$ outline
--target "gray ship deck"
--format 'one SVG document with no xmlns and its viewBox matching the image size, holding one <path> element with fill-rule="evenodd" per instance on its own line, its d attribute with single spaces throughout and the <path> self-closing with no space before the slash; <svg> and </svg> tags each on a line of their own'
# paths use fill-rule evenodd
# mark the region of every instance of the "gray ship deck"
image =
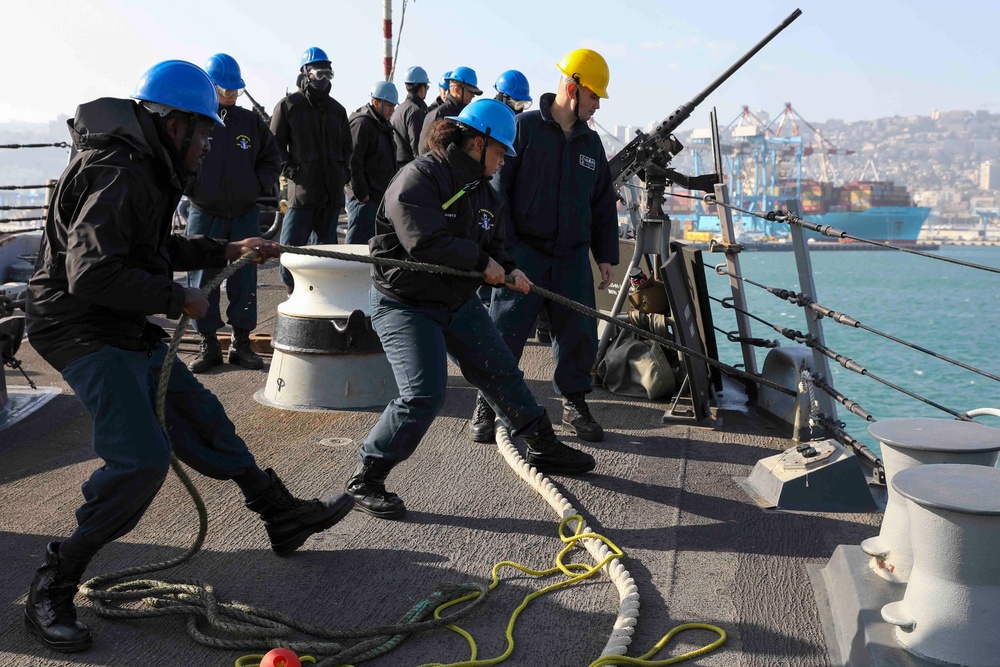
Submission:
<svg viewBox="0 0 1000 667">
<path fill-rule="evenodd" d="M 625 552 L 624 564 L 638 585 L 641 611 L 629 655 L 642 655 L 670 628 L 684 622 L 709 622 L 725 628 L 730 638 L 720 650 L 686 664 L 721 666 L 822 666 L 830 663 L 805 564 L 825 562 L 838 544 L 855 544 L 877 532 L 878 515 L 766 512 L 752 504 L 731 478 L 746 475 L 757 460 L 787 446 L 780 429 L 745 411 L 729 388 L 713 427 L 658 424 L 665 405 L 595 391 L 591 398 L 595 415 L 608 431 L 605 443 L 589 444 L 566 438 L 597 456 L 598 470 L 584 478 L 553 478 L 594 529 L 614 540 Z M 560 547 L 555 512 L 508 467 L 495 447 L 472 443 L 465 433 L 475 393 L 452 366 L 447 403 L 413 458 L 393 472 L 388 485 L 405 499 L 410 513 L 403 522 L 382 521 L 356 511 L 285 560 L 271 554 L 260 520 L 244 508 L 236 486 L 195 476 L 210 512 L 210 531 L 202 552 L 178 568 L 150 575 L 157 578 L 194 578 L 213 582 L 219 596 L 290 613 L 320 625 L 341 628 L 392 623 L 439 582 L 488 581 L 491 565 L 505 559 L 548 568 Z M 228 665 L 245 652 L 207 649 L 188 639 L 181 618 L 113 622 L 96 616 L 80 598 L 81 616 L 94 630 L 95 647 L 77 655 L 46 652 L 22 627 L 25 592 L 48 542 L 72 531 L 82 483 L 97 463 L 89 445 L 90 421 L 59 376 L 25 344 L 19 355 L 37 384 L 62 387 L 65 392 L 38 412 L 0 433 L 0 543 L 5 562 L 0 575 L 0 662 L 45 667 L 60 665 L 131 665 L 152 660 L 159 664 Z M 222 367 L 202 378 L 217 394 L 263 466 L 274 466 L 294 493 L 310 497 L 339 491 L 356 463 L 354 446 L 378 419 L 378 412 L 287 412 L 260 405 L 251 397 L 265 382 L 268 372 Z M 585 666 L 598 657 L 609 636 L 618 608 L 618 592 L 604 575 L 537 600 L 522 616 L 515 631 L 516 647 L 507 665 Z M 178 555 L 189 545 L 197 529 L 195 508 L 172 473 L 150 510 L 134 532 L 103 550 L 87 577 Z M 480 657 L 496 656 L 505 647 L 504 626 L 521 597 L 540 585 L 505 569 L 505 581 L 484 606 L 460 623 L 479 641 Z M 443 630 L 413 636 L 390 654 L 363 664 L 377 667 L 467 660 L 465 641 Z M 523 365 L 532 389 L 554 415 L 560 411 L 547 380 L 553 368 L 549 348 L 529 343 Z M 267 318 L 284 294 L 273 265 L 261 272 L 261 332 L 271 330 Z M 713 641 L 714 634 L 700 631 L 681 636 L 658 659 Z M 24 384 L 19 374 L 7 370 L 8 385 Z M 587 552 L 579 551 L 572 560 L 590 562 Z"/>
</svg>

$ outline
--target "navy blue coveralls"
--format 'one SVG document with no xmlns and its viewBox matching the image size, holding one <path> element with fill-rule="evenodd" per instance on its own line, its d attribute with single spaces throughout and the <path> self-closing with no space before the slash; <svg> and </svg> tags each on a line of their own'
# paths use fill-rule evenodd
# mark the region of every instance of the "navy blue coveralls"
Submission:
<svg viewBox="0 0 1000 667">
<path fill-rule="evenodd" d="M 281 164 L 276 142 L 269 128 L 255 112 L 236 106 L 220 108 L 226 126 L 215 129 L 212 136 L 212 150 L 203 161 L 196 180 L 190 187 L 188 194 L 191 205 L 187 216 L 186 235 L 238 241 L 260 235 L 257 200 L 262 194 L 271 194 L 277 182 Z M 232 327 L 250 332 L 257 326 L 257 266 L 252 264 L 244 267 L 226 281 L 228 305 L 227 320 Z M 221 291 L 215 290 L 208 295 L 209 309 L 205 316 L 194 321 L 194 327 L 199 333 L 211 335 L 223 327 L 220 309 Z M 199 270 L 188 273 L 188 286 L 201 288 L 215 277 L 219 271 Z"/>
<path fill-rule="evenodd" d="M 184 188 L 148 112 L 130 100 L 104 98 L 80 106 L 69 128 L 79 151 L 60 178 L 47 218 L 35 273 L 30 282 L 26 313 L 30 344 L 64 377 L 93 420 L 93 450 L 104 462 L 83 485 L 84 504 L 77 510 L 78 529 L 62 545 L 74 544 L 75 557 L 95 554 L 100 547 L 132 530 L 155 497 L 169 469 L 171 447 L 180 460 L 202 474 L 217 479 L 236 479 L 260 469 L 216 397 L 198 382 L 182 362 L 174 361 L 166 406 L 171 441 L 167 442 L 154 413 L 154 394 L 165 353 L 163 329 L 147 321 L 146 315 L 181 316 L 186 290 L 172 279 L 174 270 L 225 267 L 225 242 L 205 237 L 187 237 L 171 234 L 172 216 Z"/>
<path fill-rule="evenodd" d="M 568 138 L 550 112 L 555 96 L 551 92 L 541 96 L 539 109 L 519 114 L 516 119 L 515 158 L 507 158 L 498 182 L 510 205 L 509 225 L 505 233 L 509 254 L 534 284 L 591 307 L 595 308 L 594 280 L 589 257 L 591 252 L 596 262 L 616 265 L 619 260 L 617 211 L 607 159 L 599 135 L 578 119 Z M 562 396 L 589 391 L 592 387 L 591 371 L 595 363 L 598 344 L 596 320 L 559 304 L 544 302 L 551 323 L 552 347 L 555 360 L 554 389 Z M 528 294 L 494 289 L 490 313 L 509 348 L 519 360 L 544 301 L 534 292 Z"/>
<path fill-rule="evenodd" d="M 370 317 L 394 372 L 400 396 L 389 404 L 359 450 L 360 456 L 400 461 L 411 456 L 445 401 L 448 355 L 459 366 L 464 377 L 481 391 L 511 433 L 533 433 L 545 411 L 531 395 L 516 360 L 507 348 L 475 291 L 483 281 L 374 265 Z M 483 166 L 452 144 L 445 158 L 432 151 L 407 164 L 390 184 L 376 218 L 376 235 L 370 242 L 372 256 L 445 265 L 464 270 L 482 272 L 492 256 L 508 273 L 516 267 L 505 254 L 501 224 L 506 213 L 503 200 L 482 178 Z M 445 211 L 441 205 L 468 184 L 476 185 Z"/>
</svg>

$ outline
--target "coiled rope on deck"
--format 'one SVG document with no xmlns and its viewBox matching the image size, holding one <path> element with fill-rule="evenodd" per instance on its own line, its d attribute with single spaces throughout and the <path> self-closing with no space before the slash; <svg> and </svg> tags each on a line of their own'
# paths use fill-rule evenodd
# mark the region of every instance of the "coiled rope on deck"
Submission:
<svg viewBox="0 0 1000 667">
<path fill-rule="evenodd" d="M 317 667 L 330 667 L 368 660 L 390 651 L 412 633 L 448 626 L 480 605 L 496 582 L 496 567 L 492 587 L 475 583 L 442 585 L 406 613 L 398 624 L 362 630 L 332 631 L 299 621 L 290 616 L 239 603 L 219 603 L 210 584 L 194 580 L 162 581 L 149 579 L 121 580 L 175 567 L 194 556 L 201 549 L 208 530 L 208 512 L 194 484 L 173 454 L 170 465 L 195 503 L 199 518 L 198 534 L 190 547 L 178 557 L 92 578 L 81 585 L 80 593 L 90 599 L 98 616 L 121 619 L 147 618 L 171 615 L 186 615 L 189 635 L 200 644 L 221 649 L 240 650 L 282 646 L 295 651 L 329 655 L 317 663 Z M 619 589 L 621 605 L 612 635 L 601 656 L 591 667 L 616 664 L 667 665 L 708 653 L 726 641 L 725 631 L 713 626 L 692 623 L 674 629 L 647 654 L 639 658 L 624 657 L 638 615 L 638 592 L 634 581 L 619 560 L 622 552 L 605 538 L 593 533 L 580 517 L 575 537 L 567 538 L 562 531 L 567 521 L 576 513 L 551 482 L 520 457 L 503 428 L 498 430 L 500 449 L 507 462 L 561 514 L 560 537 L 568 544 L 557 561 L 557 569 L 571 578 L 530 595 L 523 603 L 549 590 L 574 583 L 600 570 L 607 572 Z M 302 247 L 280 246 L 280 251 L 461 277 L 482 278 L 482 273 L 429 264 Z M 689 350 L 669 340 L 533 285 L 532 291 L 568 307 L 719 366 L 732 373 L 770 386 L 774 384 Z M 703 648 L 666 661 L 647 661 L 679 631 L 698 628 L 718 632 L 720 639 Z M 170 374 L 190 318 L 184 313 L 178 322 L 164 358 L 156 393 L 156 414 L 162 430 L 170 441 L 165 414 Z M 573 575 L 579 564 L 564 565 L 560 558 L 580 540 L 600 565 L 583 575 Z M 204 293 L 212 293 L 230 276 L 260 256 L 256 249 L 231 263 L 203 288 Z M 497 664 L 514 649 L 510 634 L 519 608 L 508 625 L 509 650 L 500 659 L 459 663 L 455 665 Z M 237 636 L 232 638 L 209 635 L 198 627 L 201 618 L 215 631 Z M 441 610 L 463 602 L 470 603 L 445 618 L 440 617 Z M 347 648 L 335 640 L 370 638 Z M 312 636 L 322 641 L 288 639 L 295 633 Z M 789 393 L 785 388 L 775 384 L 774 389 Z M 132 603 L 130 608 L 111 606 Z"/>
<path fill-rule="evenodd" d="M 295 651 L 325 654 L 329 656 L 317 663 L 317 667 L 331 667 L 372 659 L 393 649 L 410 634 L 442 627 L 469 613 L 486 599 L 489 589 L 483 584 L 442 585 L 408 611 L 397 624 L 365 629 L 332 631 L 299 621 L 288 615 L 238 603 L 219 603 L 211 585 L 197 580 L 183 579 L 175 581 L 140 579 L 117 583 L 126 578 L 172 568 L 193 557 L 201 549 L 208 530 L 207 509 L 198 491 L 176 457 L 171 455 L 171 467 L 193 499 L 198 513 L 199 527 L 195 542 L 181 555 L 162 562 L 138 566 L 93 578 L 81 585 L 80 593 L 90 599 L 97 614 L 105 618 L 130 619 L 178 615 L 187 616 L 187 632 L 196 642 L 209 647 L 231 650 L 259 649 L 263 646 L 283 646 Z M 169 442 L 165 408 L 170 375 L 182 337 L 190 318 L 185 314 L 179 320 L 164 360 L 156 393 L 156 413 L 161 426 Z M 259 256 L 256 250 L 233 262 L 202 289 L 210 294 L 227 278 Z M 440 605 L 461 598 L 470 599 L 469 604 L 446 619 L 428 618 Z M 233 638 L 210 635 L 199 629 L 198 620 L 203 618 L 214 631 L 237 636 Z M 333 640 L 366 639 L 347 648 Z M 323 640 L 289 640 L 296 632 Z M 115 607 L 126 603 L 133 603 L 130 608 Z M 134 603 L 145 603 L 136 609 Z"/>
<path fill-rule="evenodd" d="M 573 506 L 547 476 L 528 464 L 515 447 L 507 429 L 501 425 L 496 431 L 498 449 L 508 465 L 552 507 L 561 520 L 560 528 L 571 518 L 578 517 L 576 536 L 598 564 L 597 569 L 604 571 L 619 592 L 619 608 L 612 632 L 598 660 L 591 663 L 589 667 L 625 664 L 651 667 L 674 664 L 706 654 L 720 647 L 728 639 L 725 631 L 713 625 L 697 623 L 683 624 L 672 629 L 647 653 L 636 658 L 625 655 L 638 621 L 640 601 L 638 587 L 621 560 L 623 552 L 606 538 L 593 532 Z M 719 638 L 710 644 L 671 659 L 652 661 L 653 656 L 680 632 L 697 629 L 718 633 Z"/>
</svg>

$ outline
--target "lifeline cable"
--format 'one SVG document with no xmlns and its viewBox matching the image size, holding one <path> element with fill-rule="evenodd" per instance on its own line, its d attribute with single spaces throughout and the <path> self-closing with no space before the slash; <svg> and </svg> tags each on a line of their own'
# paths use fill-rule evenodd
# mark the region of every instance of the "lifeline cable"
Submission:
<svg viewBox="0 0 1000 667">
<path fill-rule="evenodd" d="M 725 275 L 760 288 L 779 298 L 803 308 L 807 308 L 842 325 L 864 330 L 896 343 L 907 347 L 988 378 L 1000 382 L 1000 376 L 985 371 L 916 344 L 896 337 L 890 334 L 864 324 L 858 320 L 844 313 L 837 312 L 814 301 L 807 295 L 785 289 L 772 287 L 733 273 L 723 268 L 724 264 L 713 266 L 703 262 L 703 266 L 714 269 L 718 275 Z"/>
<path fill-rule="evenodd" d="M 49 147 L 68 148 L 72 146 L 67 142 L 57 142 L 55 143 L 43 143 L 21 144 L 12 144 L 0 145 L 0 149 L 10 149 L 33 148 L 45 148 Z"/>
<path fill-rule="evenodd" d="M 742 314 L 757 320 L 772 328 L 790 340 L 818 351 L 828 358 L 836 362 L 846 369 L 870 378 L 897 391 L 964 421 L 973 421 L 970 417 L 919 395 L 874 374 L 854 360 L 839 353 L 821 344 L 811 335 L 806 335 L 799 331 L 785 327 L 778 327 L 728 302 L 732 298 L 722 299 L 709 296 L 711 300 L 718 302 L 725 308 L 733 309 Z"/>
<path fill-rule="evenodd" d="M 46 219 L 43 217 L 27 217 L 23 218 L 8 218 L 0 219 L 0 223 L 12 223 L 21 222 L 38 221 L 42 221 Z"/>
<path fill-rule="evenodd" d="M 1000 274 L 1000 268 L 933 254 L 926 252 L 851 235 L 844 231 L 830 225 L 821 225 L 803 218 L 797 215 L 782 211 L 773 211 L 766 213 L 761 213 L 747 210 L 732 204 L 718 201 L 714 195 L 708 194 L 703 196 L 674 193 L 673 196 L 699 200 L 710 205 L 719 205 L 755 218 L 797 226 L 833 238 L 844 238 L 859 242 L 926 258 L 993 273 Z"/>
<path fill-rule="evenodd" d="M 0 186 L 0 190 L 11 190 L 34 189 L 50 189 L 55 187 L 55 184 L 44 184 L 42 185 L 12 185 Z"/>
</svg>

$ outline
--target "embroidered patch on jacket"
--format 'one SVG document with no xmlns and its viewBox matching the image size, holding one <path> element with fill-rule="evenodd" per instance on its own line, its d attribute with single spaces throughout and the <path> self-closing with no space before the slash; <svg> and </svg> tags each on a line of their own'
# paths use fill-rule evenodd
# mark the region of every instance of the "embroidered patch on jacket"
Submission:
<svg viewBox="0 0 1000 667">
<path fill-rule="evenodd" d="M 486 209 L 479 209 L 479 226 L 484 230 L 489 231 L 493 226 L 493 220 L 494 216 L 492 212 Z"/>
<path fill-rule="evenodd" d="M 596 170 L 596 161 L 594 158 L 580 154 L 579 161 L 580 165 L 594 171 Z"/>
<path fill-rule="evenodd" d="M 241 134 L 236 139 L 236 145 L 240 148 L 244 150 L 249 150 L 251 147 L 251 142 L 249 137 L 245 135 Z"/>
</svg>

